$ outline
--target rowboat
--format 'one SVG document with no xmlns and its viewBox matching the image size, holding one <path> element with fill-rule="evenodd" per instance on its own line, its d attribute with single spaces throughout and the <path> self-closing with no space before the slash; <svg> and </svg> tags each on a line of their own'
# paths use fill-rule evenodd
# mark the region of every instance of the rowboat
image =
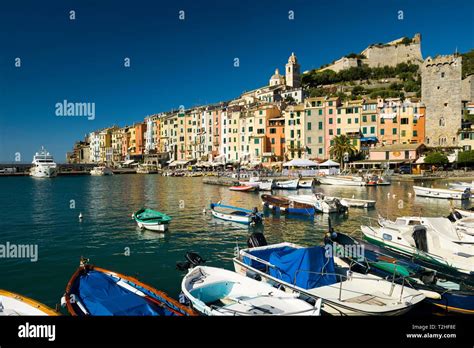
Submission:
<svg viewBox="0 0 474 348">
<path fill-rule="evenodd" d="M 373 244 L 382 246 L 413 258 L 417 262 L 419 261 L 431 268 L 447 270 L 447 272 L 456 271 L 469 274 L 474 272 L 474 266 L 472 250 L 471 246 L 461 245 L 452 241 L 448 238 L 441 234 L 433 233 L 433 230 L 421 225 L 400 226 L 396 226 L 392 224 L 386 224 L 380 227 L 361 226 L 361 230 L 366 240 Z"/>
<path fill-rule="evenodd" d="M 135 278 L 88 264 L 81 261 L 81 265 L 72 276 L 67 285 L 65 294 L 62 301 L 66 306 L 69 313 L 74 316 L 188 316 L 195 315 L 194 311 L 171 298 L 167 294 L 139 281 Z"/>
<path fill-rule="evenodd" d="M 139 228 L 154 231 L 166 231 L 172 219 L 171 217 L 163 213 L 150 209 L 143 208 L 133 213 L 132 217 L 136 222 Z"/>
<path fill-rule="evenodd" d="M 325 175 L 327 176 L 322 176 L 318 178 L 318 181 L 322 184 L 328 185 L 345 186 L 364 186 L 368 185 L 366 180 L 363 176 L 343 175 Z"/>
<path fill-rule="evenodd" d="M 56 316 L 60 315 L 58 312 L 39 302 L 30 298 L 11 292 L 4 290 L 0 289 L 0 316 Z"/>
<path fill-rule="evenodd" d="M 347 211 L 347 207 L 343 206 L 339 201 L 339 200 L 333 197 L 327 197 L 320 193 L 317 193 L 313 195 L 292 195 L 288 196 L 289 199 L 296 202 L 301 203 L 312 205 L 318 212 L 327 213 L 339 213 Z"/>
<path fill-rule="evenodd" d="M 210 207 L 212 215 L 217 218 L 223 220 L 245 224 L 258 224 L 263 222 L 263 214 L 259 213 L 257 208 L 250 210 L 238 207 L 220 204 L 221 203 L 211 203 Z M 222 210 L 216 210 L 216 208 L 220 208 Z"/>
<path fill-rule="evenodd" d="M 295 292 L 300 294 L 300 298 L 309 300 L 320 297 L 323 301 L 321 310 L 332 315 L 400 315 L 408 311 L 425 298 L 423 294 L 415 290 L 396 284 L 374 275 L 357 273 L 350 270 L 349 265 L 341 259 L 330 254 L 325 247 L 319 246 L 306 248 L 287 242 L 277 244 L 260 246 L 253 248 L 241 249 L 237 257 L 233 259 L 235 269 L 237 273 L 251 277 L 259 277 L 265 282 L 284 287 L 287 292 Z"/>
<path fill-rule="evenodd" d="M 273 179 L 268 179 L 270 180 L 263 180 L 259 182 L 259 187 L 257 188 L 261 191 L 271 191 L 273 187 Z"/>
<path fill-rule="evenodd" d="M 310 180 L 299 180 L 298 184 L 298 188 L 312 188 L 314 183 L 314 180 L 312 179 Z"/>
<path fill-rule="evenodd" d="M 286 197 L 264 194 L 261 197 L 263 205 L 268 208 L 278 212 L 282 212 L 291 214 L 314 215 L 315 209 L 313 205 L 292 201 Z"/>
<path fill-rule="evenodd" d="M 344 260 L 348 261 L 352 264 L 355 271 L 366 273 L 369 272 L 387 279 L 391 278 L 398 283 L 411 287 L 423 293 L 426 297 L 425 301 L 430 303 L 446 312 L 469 314 L 474 314 L 474 286 L 465 283 L 466 278 L 458 274 L 452 274 L 444 273 L 428 268 L 422 266 L 413 262 L 410 258 L 381 247 L 359 240 L 338 232 L 329 234 L 325 239 L 326 243 L 334 244 L 341 250 L 355 250 L 360 249 L 364 250 L 364 261 L 362 261 L 350 253 L 346 253 Z"/>
<path fill-rule="evenodd" d="M 290 190 L 297 189 L 298 187 L 298 185 L 299 179 L 295 179 L 293 180 L 279 181 L 275 181 L 274 184 L 275 184 L 275 188 L 280 189 L 285 189 Z"/>
<path fill-rule="evenodd" d="M 314 306 L 298 298 L 298 294 L 288 293 L 277 289 L 266 283 L 255 280 L 225 269 L 203 266 L 198 266 L 189 270 L 183 279 L 181 286 L 184 296 L 190 301 L 193 308 L 200 313 L 209 316 L 284 316 L 297 315 L 316 316 L 320 315 L 321 299 Z"/>
<path fill-rule="evenodd" d="M 376 203 L 376 201 L 374 200 L 354 199 L 354 198 L 334 197 L 339 200 L 341 204 L 349 208 L 374 208 Z"/>
<path fill-rule="evenodd" d="M 229 187 L 229 190 L 233 191 L 237 191 L 248 192 L 254 191 L 256 190 L 256 186 L 245 185 L 241 185 L 239 186 L 233 186 Z"/>
<path fill-rule="evenodd" d="M 461 200 L 469 199 L 471 195 L 470 189 L 466 188 L 465 190 L 455 190 L 435 188 L 431 188 L 419 186 L 413 186 L 414 191 L 416 196 L 421 196 L 426 197 L 446 199 Z"/>
</svg>

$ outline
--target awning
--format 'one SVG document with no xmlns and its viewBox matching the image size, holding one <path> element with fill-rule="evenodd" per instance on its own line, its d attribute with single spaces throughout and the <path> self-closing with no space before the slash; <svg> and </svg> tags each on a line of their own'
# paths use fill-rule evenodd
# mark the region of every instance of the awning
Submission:
<svg viewBox="0 0 474 348">
<path fill-rule="evenodd" d="M 330 167 L 332 166 L 337 167 L 335 166 L 339 167 L 340 165 L 340 164 L 336 162 L 331 160 L 328 160 L 319 164 L 319 167 Z"/>
<path fill-rule="evenodd" d="M 177 160 L 169 164 L 169 167 L 179 166 L 181 165 L 185 165 L 191 161 L 183 160 Z"/>
<path fill-rule="evenodd" d="M 373 136 L 374 137 L 364 137 L 360 138 L 361 143 L 362 142 L 367 141 L 372 141 L 376 142 L 378 141 L 377 137 Z"/>
<path fill-rule="evenodd" d="M 318 163 L 305 159 L 294 159 L 290 161 L 283 164 L 284 167 L 314 167 L 318 166 Z"/>
<path fill-rule="evenodd" d="M 123 162 L 123 165 L 129 165 L 135 162 L 134 160 L 127 160 Z"/>
<path fill-rule="evenodd" d="M 395 113 L 385 113 L 387 114 L 382 114 L 379 116 L 383 119 L 392 119 L 396 117 L 398 115 Z"/>
</svg>

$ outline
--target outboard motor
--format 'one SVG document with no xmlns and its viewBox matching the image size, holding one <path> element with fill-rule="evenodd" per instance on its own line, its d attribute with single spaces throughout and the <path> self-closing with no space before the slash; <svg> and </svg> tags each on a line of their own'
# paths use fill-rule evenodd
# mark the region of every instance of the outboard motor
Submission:
<svg viewBox="0 0 474 348">
<path fill-rule="evenodd" d="M 177 262 L 176 267 L 178 270 L 182 271 L 186 271 L 191 268 L 195 267 L 206 262 L 200 255 L 195 252 L 187 252 L 185 255 L 186 261 L 182 262 Z"/>
<path fill-rule="evenodd" d="M 256 207 L 254 207 L 252 211 L 251 218 L 252 216 L 252 222 L 250 222 L 254 225 L 261 222 L 262 220 L 262 219 L 258 212 L 258 208 Z"/>
<path fill-rule="evenodd" d="M 248 249 L 249 248 L 251 248 L 263 246 L 269 245 L 268 244 L 263 234 L 264 233 L 257 232 L 255 232 L 251 234 L 247 242 Z"/>
</svg>

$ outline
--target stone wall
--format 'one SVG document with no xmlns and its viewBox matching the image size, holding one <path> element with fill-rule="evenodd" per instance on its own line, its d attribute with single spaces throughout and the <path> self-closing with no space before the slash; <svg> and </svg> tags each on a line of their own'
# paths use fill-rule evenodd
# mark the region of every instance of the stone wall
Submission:
<svg viewBox="0 0 474 348">
<path fill-rule="evenodd" d="M 432 58 L 428 57 L 422 65 L 422 100 L 426 107 L 425 141 L 428 146 L 457 146 L 458 142 L 457 131 L 460 129 L 462 120 L 462 84 L 461 77 L 462 57 L 451 55 Z"/>
<path fill-rule="evenodd" d="M 413 43 L 407 45 L 399 44 L 384 46 L 379 46 L 375 45 L 367 48 L 362 53 L 367 58 L 362 60 L 362 64 L 366 64 L 370 67 L 395 66 L 401 63 L 409 63 L 421 65 L 423 61 L 421 51 L 421 43 Z"/>
</svg>

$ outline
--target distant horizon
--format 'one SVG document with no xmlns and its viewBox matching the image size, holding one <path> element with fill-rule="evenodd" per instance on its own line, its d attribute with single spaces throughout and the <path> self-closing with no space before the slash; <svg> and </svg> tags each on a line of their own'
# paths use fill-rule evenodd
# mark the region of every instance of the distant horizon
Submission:
<svg viewBox="0 0 474 348">
<path fill-rule="evenodd" d="M 72 151 L 74 143 L 92 131 L 115 125 L 122 127 L 141 121 L 147 116 L 176 109 L 183 104 L 186 109 L 229 101 L 246 91 L 265 86 L 277 67 L 281 72 L 292 51 L 298 58 L 302 72 L 318 68 L 351 53 L 359 53 L 371 44 L 391 41 L 405 36 L 410 38 L 420 32 L 422 57 L 469 52 L 474 46 L 474 30 L 471 25 L 474 20 L 474 4 L 456 0 L 447 4 L 441 1 L 411 3 L 407 0 L 387 4 L 382 10 L 377 5 L 377 1 L 367 0 L 348 11 L 355 2 L 346 0 L 335 3 L 279 0 L 254 3 L 247 0 L 234 4 L 205 0 L 198 4 L 188 1 L 178 5 L 172 4 L 163 5 L 141 0 L 135 2 L 132 7 L 122 1 L 105 1 L 95 4 L 72 1 L 39 3 L 29 0 L 22 0 L 14 4 L 2 5 L 0 37 L 4 43 L 0 57 L 0 99 L 7 101 L 0 104 L 0 164 L 28 164 L 43 144 L 58 163 L 66 163 L 66 152 Z M 94 117 L 59 117 L 55 105 L 64 101 L 94 104 Z M 404 10 L 404 20 L 396 19 L 398 10 Z M 185 20 L 178 19 L 180 9 L 185 11 Z M 294 11 L 294 20 L 288 20 L 288 10 Z M 70 10 L 75 10 L 75 20 L 70 20 Z M 21 67 L 15 67 L 16 58 L 21 58 Z M 15 162 L 15 153 L 20 153 L 21 161 Z M 234 67 L 234 58 L 239 58 L 239 67 Z M 128 57 L 131 66 L 125 67 L 124 62 Z"/>
</svg>

